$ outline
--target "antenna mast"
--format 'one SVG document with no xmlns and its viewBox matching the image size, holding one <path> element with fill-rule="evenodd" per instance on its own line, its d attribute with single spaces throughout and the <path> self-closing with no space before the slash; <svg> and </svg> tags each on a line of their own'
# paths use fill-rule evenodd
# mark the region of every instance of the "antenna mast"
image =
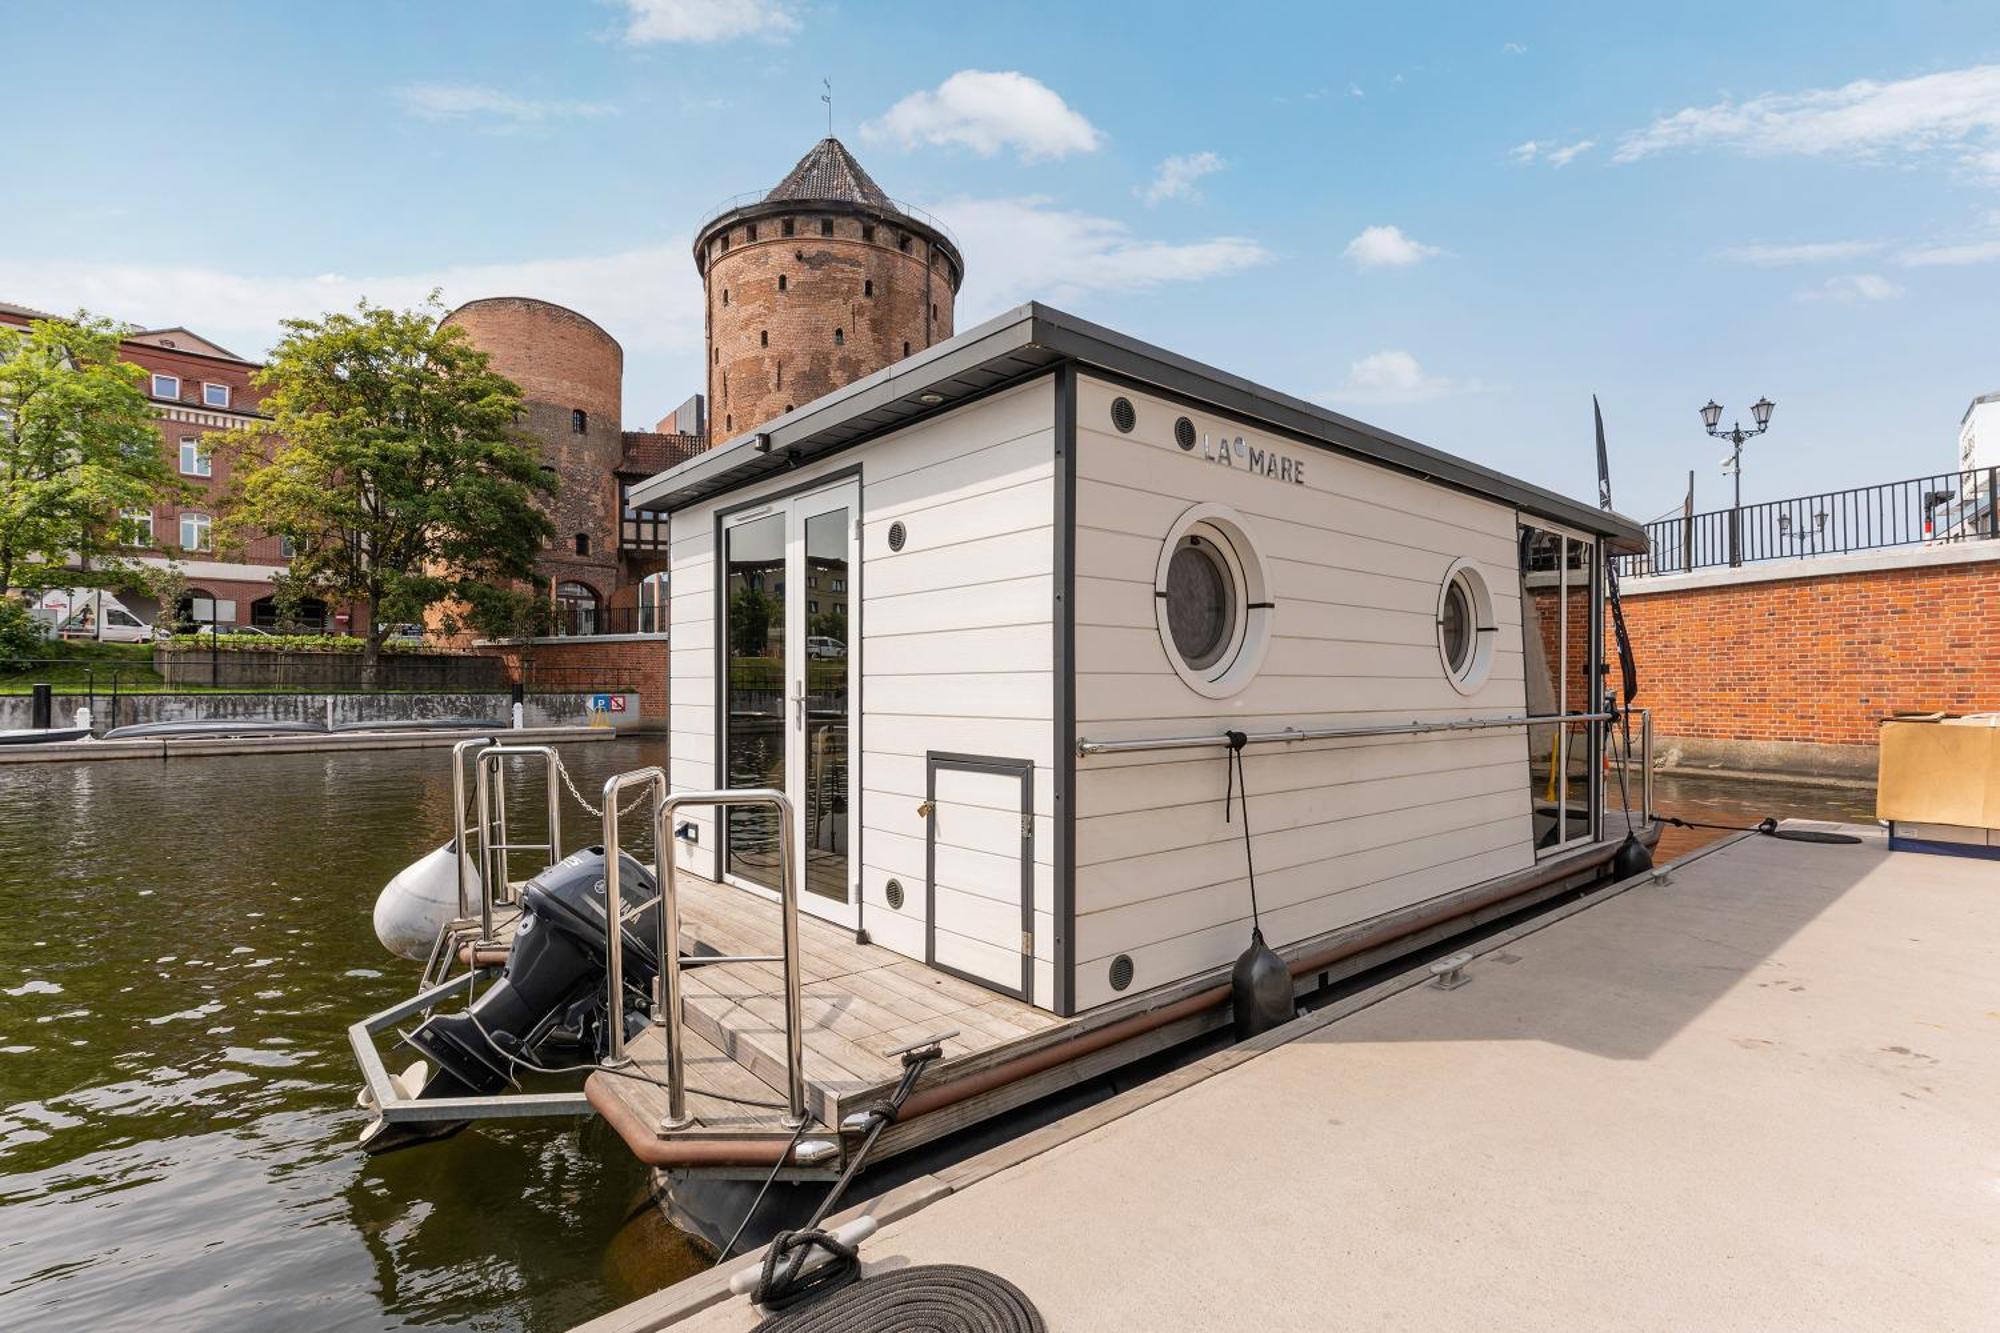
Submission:
<svg viewBox="0 0 2000 1333">
<path fill-rule="evenodd" d="M 823 77 L 822 82 L 825 91 L 818 99 L 827 105 L 827 138 L 833 138 L 833 103 L 831 80 Z"/>
</svg>

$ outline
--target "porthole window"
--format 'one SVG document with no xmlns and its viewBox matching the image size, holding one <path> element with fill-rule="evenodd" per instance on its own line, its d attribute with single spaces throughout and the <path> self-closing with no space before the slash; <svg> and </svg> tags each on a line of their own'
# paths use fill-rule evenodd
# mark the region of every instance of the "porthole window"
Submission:
<svg viewBox="0 0 2000 1333">
<path fill-rule="evenodd" d="M 1243 518 L 1225 505 L 1203 504 L 1190 508 L 1175 522 L 1164 541 L 1154 583 L 1156 618 L 1163 647 L 1172 666 L 1189 687 L 1209 698 L 1227 697 L 1243 689 L 1256 674 L 1268 645 L 1273 607 L 1268 594 L 1262 564 Z"/>
<path fill-rule="evenodd" d="M 1132 403 L 1124 397 L 1117 397 L 1111 405 L 1111 418 L 1114 425 L 1121 433 L 1129 433 L 1136 424 L 1136 412 Z"/>
<path fill-rule="evenodd" d="M 1447 679 L 1462 694 L 1472 694 L 1485 683 L 1491 668 L 1496 630 L 1491 596 L 1483 577 L 1471 561 L 1460 559 L 1449 568 L 1440 588 L 1437 610 L 1437 638 L 1441 660 Z"/>
<path fill-rule="evenodd" d="M 1184 451 L 1191 451 L 1197 443 L 1197 431 L 1190 418 L 1183 416 L 1176 420 L 1174 428 L 1175 439 L 1178 447 Z"/>
</svg>

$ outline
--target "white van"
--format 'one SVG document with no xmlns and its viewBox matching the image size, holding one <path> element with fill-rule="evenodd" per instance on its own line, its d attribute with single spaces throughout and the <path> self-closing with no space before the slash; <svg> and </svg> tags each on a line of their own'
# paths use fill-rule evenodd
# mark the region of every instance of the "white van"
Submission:
<svg viewBox="0 0 2000 1333">
<path fill-rule="evenodd" d="M 39 606 L 58 612 L 57 635 L 62 638 L 135 643 L 151 642 L 155 636 L 155 628 L 111 593 L 100 589 L 52 590 L 44 595 Z"/>
</svg>

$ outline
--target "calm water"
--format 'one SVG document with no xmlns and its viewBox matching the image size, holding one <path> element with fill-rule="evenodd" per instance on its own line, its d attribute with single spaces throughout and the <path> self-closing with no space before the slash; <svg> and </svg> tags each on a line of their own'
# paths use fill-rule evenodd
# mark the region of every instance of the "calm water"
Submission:
<svg viewBox="0 0 2000 1333">
<path fill-rule="evenodd" d="M 351 1146 L 364 1121 L 345 1025 L 410 993 L 416 967 L 388 955 L 374 939 L 369 917 L 378 887 L 399 868 L 443 839 L 451 823 L 446 752 L 428 751 L 0 768 L 0 1232 L 0 1328 L 382 1329 L 398 1327 L 558 1330 L 696 1270 L 703 1260 L 647 1206 L 645 1173 L 597 1121 L 472 1129 L 446 1142 L 370 1160 Z M 623 742 L 569 747 L 567 757 L 587 793 L 610 771 L 664 761 L 664 745 Z M 570 805 L 570 843 L 587 837 L 583 813 Z"/>
<path fill-rule="evenodd" d="M 364 1121 L 345 1025 L 410 993 L 415 966 L 389 957 L 374 940 L 369 915 L 380 884 L 443 839 L 450 824 L 447 759 L 436 751 L 0 768 L 0 1166 L 0 1328 L 313 1329 L 560 1329 L 695 1271 L 704 1260 L 649 1207 L 644 1173 L 596 1121 L 474 1128 L 446 1142 L 372 1160 L 351 1147 Z M 1869 818 L 1869 794 L 1731 785 L 1662 777 L 1659 805 L 1688 818 L 1747 823 L 1764 814 Z M 662 745 L 624 742 L 571 747 L 567 757 L 587 792 L 612 771 L 665 760 Z M 587 837 L 583 814 L 569 806 L 571 845 Z M 1670 834 L 1669 853 L 1716 835 Z"/>
</svg>

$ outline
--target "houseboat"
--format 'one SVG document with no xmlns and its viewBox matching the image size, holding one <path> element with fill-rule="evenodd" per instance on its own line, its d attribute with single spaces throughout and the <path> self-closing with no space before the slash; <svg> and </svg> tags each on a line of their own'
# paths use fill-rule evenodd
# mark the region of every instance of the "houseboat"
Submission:
<svg viewBox="0 0 2000 1333">
<path fill-rule="evenodd" d="M 595 932 L 603 969 L 529 1004 L 510 975 L 481 995 L 493 1021 L 440 1043 L 423 1033 L 453 1020 L 437 990 L 354 1029 L 374 1102 L 393 1126 L 474 1118 L 498 1082 L 464 1073 L 465 1055 L 510 1020 L 485 1055 L 500 1070 L 549 1035 L 582 1042 L 591 1072 L 576 1093 L 509 1094 L 527 1109 L 596 1113 L 669 1181 L 833 1178 L 868 1142 L 871 1166 L 1242 1020 L 1232 969 L 1258 939 L 1282 961 L 1286 1000 L 1606 875 L 1631 816 L 1605 810 L 1609 710 L 1602 657 L 1606 559 L 1645 548 L 1635 523 L 1038 304 L 1030 303 L 634 485 L 630 504 L 669 516 L 671 549 L 669 766 L 606 784 L 604 846 L 637 826 L 656 830 L 653 866 L 591 849 L 564 856 L 551 777 L 546 872 L 513 896 L 487 850 L 524 845 L 481 818 L 458 833 L 459 914 L 432 959 L 524 971 L 525 940 Z M 371 1039 L 426 1007 L 433 1018 L 412 1037 L 443 1069 L 390 1078 Z M 623 949 L 604 949 L 604 901 L 624 903 Z M 518 747 L 499 746 L 476 765 L 482 791 Z M 510 957 L 504 920 L 508 896 L 520 898 Z"/>
</svg>

